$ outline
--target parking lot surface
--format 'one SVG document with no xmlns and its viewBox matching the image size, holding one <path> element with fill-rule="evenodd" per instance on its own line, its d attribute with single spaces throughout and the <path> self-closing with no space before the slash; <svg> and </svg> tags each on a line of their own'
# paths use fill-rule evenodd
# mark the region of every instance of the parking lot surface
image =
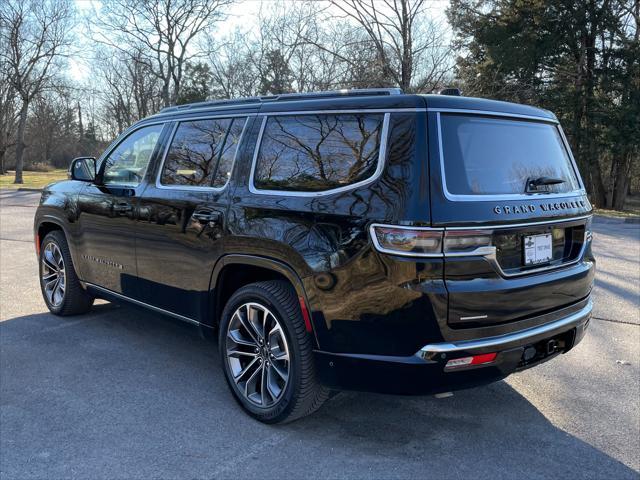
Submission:
<svg viewBox="0 0 640 480">
<path fill-rule="evenodd" d="M 99 302 L 89 315 L 61 318 L 50 315 L 41 299 L 32 236 L 32 222 L 39 193 L 0 191 L 0 478 L 273 478 L 556 478 L 640 479 L 640 225 L 598 217 L 594 223 L 594 247 L 598 262 L 594 317 L 585 340 L 568 354 L 489 386 L 455 393 L 452 398 L 402 397 L 346 392 L 333 397 L 315 415 L 285 426 L 266 426 L 246 417 L 229 394 L 219 365 L 216 344 L 201 339 L 192 326 L 128 306 Z"/>
</svg>

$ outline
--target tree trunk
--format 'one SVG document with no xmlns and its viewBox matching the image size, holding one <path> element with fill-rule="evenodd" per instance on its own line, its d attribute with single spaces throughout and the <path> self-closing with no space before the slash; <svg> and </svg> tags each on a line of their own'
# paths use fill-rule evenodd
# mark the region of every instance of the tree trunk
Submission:
<svg viewBox="0 0 640 480">
<path fill-rule="evenodd" d="M 80 102 L 78 102 L 78 120 L 79 136 L 79 140 L 81 143 L 84 139 L 84 130 L 83 125 L 82 112 Z"/>
<path fill-rule="evenodd" d="M 20 111 L 16 143 L 16 163 L 14 184 L 23 184 L 23 173 L 24 151 L 25 147 L 24 138 L 29 102 L 23 98 L 23 103 Z"/>
<path fill-rule="evenodd" d="M 4 175 L 6 173 L 5 168 L 4 162 L 6 149 L 2 148 L 4 149 L 0 149 L 0 175 Z"/>
<path fill-rule="evenodd" d="M 162 97 L 164 105 L 164 107 L 168 107 L 171 106 L 170 90 L 169 81 L 168 79 L 164 79 L 162 89 Z"/>
<path fill-rule="evenodd" d="M 623 210 L 629 188 L 630 182 L 631 168 L 633 153 L 629 152 L 625 152 L 624 156 L 619 161 L 617 167 L 613 190 L 611 205 L 613 209 L 619 210 Z"/>
</svg>

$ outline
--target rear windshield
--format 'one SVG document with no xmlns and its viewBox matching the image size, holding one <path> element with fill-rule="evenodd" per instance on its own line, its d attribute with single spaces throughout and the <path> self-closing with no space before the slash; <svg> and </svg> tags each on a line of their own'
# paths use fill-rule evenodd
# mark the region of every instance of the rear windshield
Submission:
<svg viewBox="0 0 640 480">
<path fill-rule="evenodd" d="M 513 194 L 534 193 L 561 193 L 574 191 L 581 188 L 556 125 L 546 123 L 470 115 L 441 114 L 441 124 L 443 157 L 447 191 L 452 194 L 465 195 Z"/>
</svg>

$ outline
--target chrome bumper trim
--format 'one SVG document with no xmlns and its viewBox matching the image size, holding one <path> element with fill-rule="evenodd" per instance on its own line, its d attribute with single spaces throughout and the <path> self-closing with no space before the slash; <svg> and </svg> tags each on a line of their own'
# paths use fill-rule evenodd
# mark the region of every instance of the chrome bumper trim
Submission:
<svg viewBox="0 0 640 480">
<path fill-rule="evenodd" d="M 457 342 L 428 344 L 419 350 L 415 355 L 422 358 L 429 358 L 438 353 L 447 353 L 470 350 L 490 348 L 495 348 L 499 349 L 511 344 L 524 343 L 528 340 L 532 340 L 558 330 L 567 330 L 579 325 L 590 318 L 594 304 L 590 297 L 588 303 L 580 310 L 558 320 L 545 324 L 516 332 L 498 336 L 482 338 L 474 340 L 466 340 Z"/>
</svg>

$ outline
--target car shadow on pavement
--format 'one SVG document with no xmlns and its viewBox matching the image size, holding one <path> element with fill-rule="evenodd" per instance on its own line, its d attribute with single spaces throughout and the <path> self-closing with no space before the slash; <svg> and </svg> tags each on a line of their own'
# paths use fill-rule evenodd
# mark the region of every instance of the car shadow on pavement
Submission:
<svg viewBox="0 0 640 480">
<path fill-rule="evenodd" d="M 590 445 L 554 426 L 537 408 L 505 382 L 461 392 L 449 398 L 404 397 L 348 392 L 333 397 L 314 415 L 285 426 L 266 426 L 246 416 L 229 393 L 219 363 L 216 343 L 201 339 L 193 326 L 130 307 L 102 304 L 85 316 L 62 318 L 43 313 L 0 322 L 0 470 L 4 478 L 55 477 L 128 478 L 233 478 L 285 476 L 289 478 L 405 478 L 418 476 L 448 478 L 638 478 L 637 472 Z"/>
</svg>

